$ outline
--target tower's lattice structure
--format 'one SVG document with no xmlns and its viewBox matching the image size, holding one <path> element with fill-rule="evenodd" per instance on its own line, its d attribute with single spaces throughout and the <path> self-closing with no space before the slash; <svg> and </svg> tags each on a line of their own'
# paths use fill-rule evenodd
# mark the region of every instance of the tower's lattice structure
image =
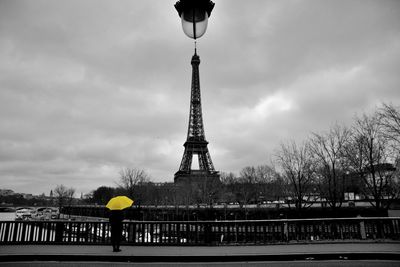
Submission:
<svg viewBox="0 0 400 267">
<path fill-rule="evenodd" d="M 174 179 L 175 183 L 184 182 L 198 183 L 206 179 L 210 180 L 215 179 L 219 180 L 219 173 L 215 169 L 207 146 L 208 142 L 206 141 L 202 115 L 201 98 L 199 72 L 200 59 L 195 50 L 195 53 L 191 59 L 192 71 L 191 97 L 190 108 L 189 122 L 188 126 L 187 139 L 184 145 L 185 149 L 179 169 L 175 174 Z M 198 155 L 199 170 L 191 170 L 194 155 Z"/>
</svg>

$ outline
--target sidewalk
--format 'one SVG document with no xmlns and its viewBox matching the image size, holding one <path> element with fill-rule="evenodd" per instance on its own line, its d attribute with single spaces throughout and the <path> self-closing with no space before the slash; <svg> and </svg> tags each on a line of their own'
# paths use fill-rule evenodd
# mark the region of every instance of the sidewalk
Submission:
<svg viewBox="0 0 400 267">
<path fill-rule="evenodd" d="M 255 246 L 195 246 L 121 246 L 122 251 L 117 253 L 112 252 L 111 246 L 73 245 L 0 245 L 0 262 L 43 261 L 96 261 L 119 262 L 216 262 L 261 261 L 313 260 L 336 260 L 340 259 L 349 260 L 391 260 L 400 261 L 400 242 L 394 242 L 390 243 L 338 243 L 267 245 Z"/>
</svg>

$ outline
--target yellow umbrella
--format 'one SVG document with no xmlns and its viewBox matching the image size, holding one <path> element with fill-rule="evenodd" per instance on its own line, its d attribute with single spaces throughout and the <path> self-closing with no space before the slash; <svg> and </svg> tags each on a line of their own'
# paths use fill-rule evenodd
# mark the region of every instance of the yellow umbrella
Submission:
<svg viewBox="0 0 400 267">
<path fill-rule="evenodd" d="M 122 210 L 129 207 L 133 204 L 133 200 L 125 196 L 116 196 L 109 200 L 109 201 L 106 206 L 106 207 L 111 210 Z"/>
</svg>

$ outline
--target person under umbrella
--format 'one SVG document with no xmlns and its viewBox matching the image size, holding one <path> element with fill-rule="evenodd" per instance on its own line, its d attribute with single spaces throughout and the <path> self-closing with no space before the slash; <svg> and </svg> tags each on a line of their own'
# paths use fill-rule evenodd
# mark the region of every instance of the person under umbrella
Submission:
<svg viewBox="0 0 400 267">
<path fill-rule="evenodd" d="M 123 209 L 130 207 L 134 201 L 125 196 L 118 196 L 113 198 L 108 202 L 106 206 L 110 211 L 109 221 L 111 226 L 111 243 L 113 248 L 113 252 L 117 252 L 121 251 L 120 246 L 123 226 L 122 221 L 124 220 L 124 216 Z"/>
</svg>

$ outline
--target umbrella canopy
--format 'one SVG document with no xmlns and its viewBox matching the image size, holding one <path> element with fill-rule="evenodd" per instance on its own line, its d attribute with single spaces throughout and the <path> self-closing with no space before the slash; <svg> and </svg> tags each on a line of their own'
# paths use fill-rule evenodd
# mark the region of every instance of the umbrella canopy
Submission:
<svg viewBox="0 0 400 267">
<path fill-rule="evenodd" d="M 129 207 L 133 204 L 133 200 L 125 196 L 117 196 L 110 199 L 111 200 L 107 203 L 106 207 L 111 210 L 122 210 Z"/>
</svg>

